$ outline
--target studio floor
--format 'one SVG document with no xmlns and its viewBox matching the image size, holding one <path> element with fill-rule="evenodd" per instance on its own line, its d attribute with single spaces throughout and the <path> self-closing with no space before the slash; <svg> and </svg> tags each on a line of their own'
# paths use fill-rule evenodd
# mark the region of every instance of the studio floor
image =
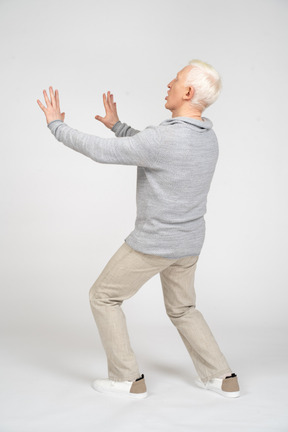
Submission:
<svg viewBox="0 0 288 432">
<path fill-rule="evenodd" d="M 221 338 L 222 352 L 229 352 L 228 359 L 238 375 L 242 396 L 236 399 L 227 399 L 215 393 L 197 388 L 194 383 L 196 376 L 194 368 L 182 342 L 173 326 L 168 325 L 133 327 L 130 332 L 131 341 L 146 381 L 149 396 L 142 400 L 124 399 L 97 393 L 89 384 L 97 377 L 106 377 L 106 360 L 96 332 L 77 328 L 64 329 L 53 327 L 28 329 L 22 328 L 12 329 L 2 337 L 1 369 L 0 432 L 42 432 L 147 431 L 243 432 L 288 431 L 287 390 L 288 385 L 287 360 L 287 348 L 284 344 L 285 334 L 277 329 L 216 329 Z"/>
</svg>

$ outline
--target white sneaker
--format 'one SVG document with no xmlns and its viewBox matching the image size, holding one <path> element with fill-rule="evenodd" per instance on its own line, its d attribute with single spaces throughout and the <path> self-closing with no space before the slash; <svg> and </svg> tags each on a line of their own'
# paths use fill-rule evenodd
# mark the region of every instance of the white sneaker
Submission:
<svg viewBox="0 0 288 432">
<path fill-rule="evenodd" d="M 147 397 L 147 391 L 144 377 L 143 373 L 140 378 L 139 378 L 134 381 L 123 381 L 119 382 L 108 379 L 97 379 L 92 383 L 92 387 L 96 390 L 100 392 L 110 394 L 138 399 L 141 399 Z"/>
<path fill-rule="evenodd" d="M 240 395 L 240 390 L 238 382 L 237 376 L 234 372 L 231 376 L 228 376 L 224 379 L 216 378 L 209 380 L 205 385 L 200 379 L 196 382 L 199 387 L 214 391 L 220 394 L 225 397 L 232 398 L 239 397 Z"/>
</svg>

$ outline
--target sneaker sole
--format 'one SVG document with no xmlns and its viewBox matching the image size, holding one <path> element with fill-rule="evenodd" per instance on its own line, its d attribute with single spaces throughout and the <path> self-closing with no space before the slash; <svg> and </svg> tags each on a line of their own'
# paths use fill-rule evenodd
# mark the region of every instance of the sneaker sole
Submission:
<svg viewBox="0 0 288 432">
<path fill-rule="evenodd" d="M 227 398 L 235 398 L 240 397 L 240 391 L 234 392 L 226 392 L 222 390 L 211 386 L 210 388 L 208 383 L 206 386 L 201 380 L 195 380 L 196 385 L 201 388 L 207 390 L 213 391 Z"/>
<path fill-rule="evenodd" d="M 103 394 L 112 395 L 117 397 L 139 399 L 143 399 L 147 397 L 148 395 L 148 393 L 147 392 L 143 393 L 126 393 L 118 391 L 111 391 L 103 389 L 100 387 L 94 386 L 92 383 L 91 387 L 95 390 Z"/>
<path fill-rule="evenodd" d="M 240 396 L 240 392 L 224 392 L 223 390 L 212 387 L 207 386 L 206 389 L 212 391 L 213 391 L 227 398 L 236 398 Z"/>
</svg>

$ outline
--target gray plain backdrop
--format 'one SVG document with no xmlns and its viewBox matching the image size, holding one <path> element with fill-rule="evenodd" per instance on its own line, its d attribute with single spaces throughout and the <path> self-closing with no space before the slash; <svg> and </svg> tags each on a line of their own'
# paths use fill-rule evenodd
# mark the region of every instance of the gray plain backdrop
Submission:
<svg viewBox="0 0 288 432">
<path fill-rule="evenodd" d="M 0 0 L 1 66 L 1 149 L 0 161 L 1 191 L 1 328 L 8 363 L 10 348 L 14 358 L 26 358 L 15 340 L 29 340 L 39 344 L 49 338 L 53 350 L 67 338 L 85 350 L 84 337 L 89 346 L 95 343 L 103 356 L 88 300 L 88 291 L 110 258 L 133 229 L 136 213 L 136 167 L 100 164 L 66 147 L 55 139 L 47 127 L 46 118 L 35 100 L 44 102 L 43 91 L 51 85 L 59 90 L 61 110 L 66 113 L 65 121 L 70 127 L 106 138 L 114 135 L 93 117 L 103 114 L 102 94 L 109 90 L 115 95 L 120 120 L 138 129 L 158 124 L 172 115 L 164 108 L 168 82 L 191 60 L 197 58 L 212 64 L 222 76 L 223 90 L 217 102 L 202 114 L 212 120 L 219 142 L 219 159 L 208 197 L 206 219 L 206 237 L 197 268 L 195 282 L 198 306 L 229 357 L 229 338 L 242 339 L 236 350 L 246 359 L 244 334 L 255 330 L 263 339 L 273 328 L 284 344 L 287 332 L 287 183 L 287 74 L 288 64 L 287 41 L 288 33 L 287 22 L 288 2 L 279 0 L 206 1 L 182 0 L 108 1 Z M 155 275 L 132 299 L 123 304 L 134 343 L 139 336 L 133 330 L 139 327 L 144 338 L 158 327 L 174 334 L 164 309 L 159 275 Z M 251 368 L 255 370 L 260 359 L 251 359 Z M 235 354 L 234 365 L 241 369 Z M 153 342 L 150 347 L 153 356 Z"/>
</svg>

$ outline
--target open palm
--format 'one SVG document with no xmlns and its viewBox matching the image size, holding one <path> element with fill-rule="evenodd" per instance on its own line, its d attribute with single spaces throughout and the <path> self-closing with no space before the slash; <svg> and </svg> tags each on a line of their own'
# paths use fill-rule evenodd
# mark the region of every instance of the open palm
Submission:
<svg viewBox="0 0 288 432">
<path fill-rule="evenodd" d="M 63 113 L 60 112 L 60 108 L 59 93 L 57 89 L 55 90 L 55 94 L 54 94 L 52 86 L 49 87 L 51 101 L 50 101 L 45 89 L 43 92 L 45 100 L 47 106 L 45 107 L 38 98 L 37 103 L 44 113 L 46 117 L 47 124 L 48 124 L 54 120 L 59 120 L 64 121 L 65 115 L 64 111 Z"/>
<path fill-rule="evenodd" d="M 96 119 L 102 122 L 107 128 L 111 129 L 114 125 L 116 123 L 119 121 L 119 117 L 118 117 L 116 104 L 114 101 L 113 95 L 108 91 L 106 96 L 104 92 L 103 97 L 103 102 L 106 114 L 104 118 L 96 114 L 95 119 Z"/>
</svg>

